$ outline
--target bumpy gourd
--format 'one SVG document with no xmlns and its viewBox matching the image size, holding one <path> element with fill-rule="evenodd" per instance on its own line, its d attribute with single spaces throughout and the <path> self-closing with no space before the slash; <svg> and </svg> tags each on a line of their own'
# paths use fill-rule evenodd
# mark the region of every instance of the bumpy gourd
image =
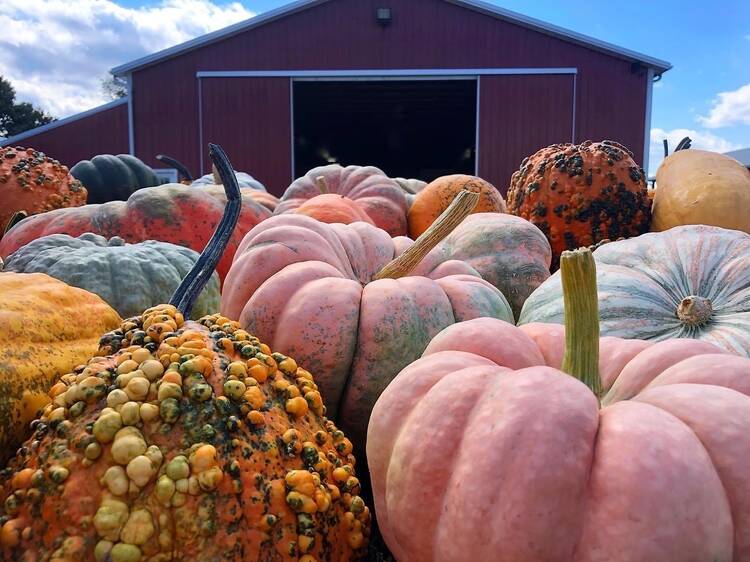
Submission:
<svg viewBox="0 0 750 562">
<path fill-rule="evenodd" d="M 176 288 L 198 259 L 200 254 L 190 249 L 173 244 L 151 240 L 136 244 L 127 244 L 119 237 L 107 238 L 91 233 L 86 233 L 76 238 L 62 234 L 55 234 L 32 241 L 9 256 L 5 263 L 5 271 L 45 273 L 69 284 L 97 294 L 124 318 L 136 315 L 148 308 L 167 301 Z M 218 275 L 214 274 L 197 300 L 191 312 L 193 319 L 219 311 L 220 298 Z"/>
<path fill-rule="evenodd" d="M 607 140 L 599 142 L 587 141 L 579 145 L 569 144 L 555 144 L 542 149 L 524 160 L 519 169 L 512 176 L 508 193 L 508 212 L 525 218 L 541 229 L 549 239 L 553 252 L 552 270 L 557 270 L 559 257 L 562 251 L 595 244 L 603 240 L 633 237 L 648 231 L 650 220 L 650 201 L 648 197 L 645 174 L 635 161 L 632 152 L 616 142 Z"/>
<path fill-rule="evenodd" d="M 118 326 L 121 320 L 116 312 L 96 295 L 68 285 L 41 273 L 26 274 L 5 272 L 0 275 L 0 464 L 4 462 L 30 433 L 29 424 L 50 400 L 46 393 L 58 378 L 84 362 L 96 351 L 101 334 Z"/>
<path fill-rule="evenodd" d="M 67 167 L 33 148 L 11 147 L 1 147 L 0 152 L 0 238 L 15 212 L 23 211 L 28 215 L 40 213 L 55 209 L 85 205 L 87 196 L 87 192 L 80 182 L 70 175 Z"/>
<path fill-rule="evenodd" d="M 604 244 L 593 253 L 597 266 L 601 331 L 603 335 L 646 340 L 661 340 L 673 338 L 690 338 L 706 341 L 738 354 L 750 356 L 750 330 L 746 327 L 750 314 L 750 284 L 747 273 L 747 261 L 750 254 L 750 235 L 737 231 L 708 226 L 695 225 L 678 227 L 664 232 L 647 234 L 631 239 Z M 556 273 L 536 289 L 525 302 L 518 324 L 537 322 L 564 323 L 561 276 Z"/>
<path fill-rule="evenodd" d="M 323 401 L 311 374 L 286 355 L 275 353 L 233 321 L 216 314 L 191 323 L 184 318 L 221 255 L 240 212 L 240 193 L 225 157 L 216 163 L 228 183 L 228 204 L 220 225 L 197 264 L 167 304 L 152 307 L 102 338 L 99 355 L 64 377 L 50 392 L 53 401 L 33 425 L 34 435 L 0 475 L 0 547 L 3 559 L 142 561 L 284 561 L 313 562 L 354 560 L 365 551 L 371 515 L 360 496 L 351 443 L 324 415 Z M 211 157 L 224 155 L 212 144 Z"/>
</svg>

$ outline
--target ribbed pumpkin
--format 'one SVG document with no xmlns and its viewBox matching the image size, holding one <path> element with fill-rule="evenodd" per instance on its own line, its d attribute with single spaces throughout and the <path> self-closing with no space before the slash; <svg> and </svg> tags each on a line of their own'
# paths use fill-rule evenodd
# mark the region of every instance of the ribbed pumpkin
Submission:
<svg viewBox="0 0 750 562">
<path fill-rule="evenodd" d="M 500 290 L 508 300 L 516 319 L 520 313 L 524 302 L 533 291 L 550 276 L 549 270 L 551 257 L 551 251 L 548 241 L 541 231 L 528 221 L 512 215 L 497 213 L 481 213 L 470 215 L 432 250 L 413 271 L 412 275 L 429 275 L 440 267 L 454 267 L 462 265 L 471 269 Z"/>
<path fill-rule="evenodd" d="M 750 475 L 747 468 L 750 445 L 750 359 L 730 355 L 703 341 L 671 340 L 657 343 L 598 337 L 595 278 L 589 264 L 574 261 L 570 277 L 565 271 L 567 335 L 562 326 L 537 324 L 517 328 L 493 319 L 482 318 L 453 325 L 434 337 L 422 358 L 402 371 L 383 393 L 374 408 L 369 428 L 367 448 L 379 527 L 391 551 L 399 561 L 550 562 L 636 561 L 641 562 L 737 562 L 747 560 L 750 552 Z"/>
<path fill-rule="evenodd" d="M 436 268 L 426 277 L 407 274 L 430 248 L 469 211 L 476 200 L 476 194 L 464 192 L 453 208 L 435 228 L 414 244 L 405 237 L 391 238 L 388 233 L 363 222 L 347 225 L 322 223 L 307 217 L 294 214 L 272 217 L 248 233 L 238 251 L 222 292 L 222 314 L 239 319 L 241 325 L 276 349 L 294 356 L 316 374 L 330 415 L 349 435 L 358 453 L 362 453 L 369 412 L 378 396 L 400 369 L 420 356 L 432 337 L 446 326 L 465 319 L 488 316 L 513 322 L 512 312 L 501 292 L 484 280 L 466 263 L 435 260 Z"/>
<path fill-rule="evenodd" d="M 473 211 L 474 213 L 493 212 L 506 213 L 506 204 L 501 194 L 493 185 L 479 177 L 457 174 L 439 177 L 422 188 L 414 198 L 408 213 L 409 236 L 414 239 L 422 234 L 450 204 L 454 197 L 463 190 L 469 190 L 480 194 L 479 202 Z"/>
<path fill-rule="evenodd" d="M 295 213 L 308 216 L 325 223 L 331 224 L 335 223 L 348 224 L 359 221 L 365 222 L 374 225 L 374 223 L 367 213 L 354 201 L 346 197 L 336 194 L 324 193 L 307 200 L 294 210 Z"/>
<path fill-rule="evenodd" d="M 161 181 L 154 173 L 152 169 L 136 157 L 128 154 L 113 155 L 109 154 L 96 155 L 90 160 L 84 160 L 77 163 L 70 171 L 71 175 L 82 182 L 88 191 L 88 203 L 96 204 L 119 200 L 127 200 L 130 195 L 138 189 L 160 185 Z"/>
<path fill-rule="evenodd" d="M 750 253 L 750 235 L 741 232 L 706 226 L 681 226 L 661 233 L 649 233 L 636 238 L 604 244 L 593 253 L 597 267 L 602 334 L 632 339 L 659 340 L 674 338 L 690 338 L 703 340 L 738 354 L 750 356 L 750 278 L 747 272 Z M 561 276 L 556 273 L 546 281 L 527 299 L 519 319 L 519 324 L 537 322 L 564 323 Z"/>
<path fill-rule="evenodd" d="M 43 153 L 30 148 L 14 147 L 0 147 L 0 239 L 8 223 L 16 212 L 23 211 L 28 215 L 45 212 L 54 209 L 84 205 L 86 202 L 87 192 L 80 182 L 70 175 L 67 167 L 48 157 Z"/>
<path fill-rule="evenodd" d="M 738 161 L 723 154 L 693 149 L 676 151 L 663 160 L 656 173 L 657 187 L 654 193 L 652 231 L 664 231 L 679 225 L 702 224 L 750 232 L 750 171 Z"/>
<path fill-rule="evenodd" d="M 31 217 L 22 221 L 0 240 L 0 257 L 4 258 L 35 239 L 52 234 L 67 234 L 74 237 L 90 231 L 108 238 L 118 236 L 127 242 L 134 243 L 150 240 L 172 243 L 199 251 L 204 247 L 220 220 L 226 199 L 221 186 L 195 188 L 179 184 L 166 184 L 135 192 L 126 202 L 115 201 L 99 205 L 87 205 L 79 208 L 58 210 Z M 245 233 L 272 213 L 244 193 L 242 199 L 242 210 L 237 228 L 232 234 L 225 253 L 217 268 L 221 280 L 228 270 L 235 251 Z"/>
<path fill-rule="evenodd" d="M 199 254 L 193 250 L 178 245 L 150 240 L 136 244 L 126 244 L 122 238 L 114 237 L 110 239 L 91 233 L 85 233 L 76 238 L 62 234 L 46 236 L 31 242 L 10 255 L 5 263 L 6 271 L 25 273 L 44 273 L 69 284 L 97 294 L 124 318 L 136 315 L 148 308 L 167 301 L 185 276 L 197 261 Z M 194 319 L 218 311 L 220 303 L 219 282 L 218 275 L 214 274 L 192 308 Z"/>
<path fill-rule="evenodd" d="M 287 356 L 276 353 L 228 319 L 216 314 L 192 323 L 184 319 L 220 257 L 240 213 L 240 193 L 228 162 L 218 161 L 228 184 L 226 213 L 198 263 L 176 291 L 171 304 L 152 307 L 103 337 L 99 355 L 63 378 L 50 392 L 53 401 L 34 424 L 34 435 L 0 475 L 0 551 L 4 560 L 106 560 L 114 562 L 149 560 L 333 562 L 353 561 L 365 551 L 370 513 L 359 495 L 350 441 L 323 414 L 322 400 L 311 374 Z M 212 145 L 212 158 L 221 151 Z"/>
<path fill-rule="evenodd" d="M 306 201 L 321 194 L 321 185 L 325 185 L 325 189 L 328 193 L 337 194 L 349 199 L 371 218 L 373 223 L 393 236 L 405 235 L 407 231 L 407 203 L 405 194 L 399 185 L 377 168 L 370 166 L 351 166 L 343 167 L 337 164 L 315 167 L 302 177 L 298 178 L 288 187 L 275 211 L 276 215 L 294 211 Z"/>
<path fill-rule="evenodd" d="M 96 295 L 71 286 L 40 273 L 26 274 L 2 272 L 0 276 L 0 413 L 0 463 L 4 463 L 16 448 L 30 433 L 29 424 L 49 401 L 47 391 L 57 379 L 88 359 L 96 351 L 101 334 L 118 326 L 121 320 L 115 311 Z"/>
<path fill-rule="evenodd" d="M 555 144 L 542 149 L 524 160 L 519 169 L 513 174 L 508 192 L 508 212 L 525 218 L 541 229 L 549 239 L 553 253 L 552 270 L 557 270 L 559 257 L 562 251 L 595 244 L 603 240 L 633 237 L 648 231 L 650 222 L 650 206 L 644 172 L 634 160 L 633 154 L 625 147 L 613 141 L 587 141 L 579 145 L 569 144 Z"/>
<path fill-rule="evenodd" d="M 406 195 L 408 208 L 410 209 L 417 195 L 428 183 L 418 179 L 395 177 L 397 178 L 392 178 L 402 189 Z"/>
</svg>

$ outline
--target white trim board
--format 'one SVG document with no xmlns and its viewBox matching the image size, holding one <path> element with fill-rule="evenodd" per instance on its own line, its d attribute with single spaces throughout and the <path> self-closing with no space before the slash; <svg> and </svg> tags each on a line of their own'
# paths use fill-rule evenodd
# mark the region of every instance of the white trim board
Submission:
<svg viewBox="0 0 750 562">
<path fill-rule="evenodd" d="M 659 75 L 673 67 L 670 63 L 588 36 L 478 0 L 444 0 L 449 3 L 547 35 L 622 59 L 634 62 L 639 62 L 654 69 Z M 115 67 L 110 71 L 115 75 L 122 75 L 185 53 L 198 48 L 217 42 L 324 3 L 329 0 L 300 0 L 180 44 Z"/>
<path fill-rule="evenodd" d="M 477 76 L 488 75 L 522 75 L 577 74 L 577 67 L 560 67 L 558 68 L 484 68 L 394 69 L 323 70 L 257 70 L 235 71 L 196 71 L 197 78 L 288 77 L 296 80 L 307 79 L 330 79 L 334 80 L 372 78 L 377 80 L 390 79 L 401 79 L 410 80 L 415 79 L 448 78 L 459 79 L 465 77 L 469 79 Z"/>
<path fill-rule="evenodd" d="M 56 128 L 70 123 L 96 114 L 129 102 L 129 97 L 124 97 L 113 101 L 91 109 L 35 128 L 4 139 L 0 140 L 0 146 L 8 146 L 26 138 L 52 130 Z"/>
</svg>

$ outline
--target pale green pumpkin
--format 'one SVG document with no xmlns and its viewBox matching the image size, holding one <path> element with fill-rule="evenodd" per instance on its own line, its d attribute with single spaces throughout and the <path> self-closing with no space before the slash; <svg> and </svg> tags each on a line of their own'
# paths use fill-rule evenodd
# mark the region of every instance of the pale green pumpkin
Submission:
<svg viewBox="0 0 750 562">
<path fill-rule="evenodd" d="M 173 244 L 151 240 L 135 244 L 126 244 L 119 236 L 108 239 L 92 233 L 85 233 L 76 238 L 62 234 L 54 234 L 37 239 L 22 247 L 8 257 L 5 263 L 5 271 L 24 273 L 44 273 L 73 286 L 87 290 L 98 295 L 118 312 L 121 317 L 126 318 L 137 315 L 151 306 L 166 302 L 200 255 L 191 249 Z M 192 317 L 196 318 L 219 311 L 220 297 L 218 276 L 215 272 L 192 309 Z"/>
</svg>

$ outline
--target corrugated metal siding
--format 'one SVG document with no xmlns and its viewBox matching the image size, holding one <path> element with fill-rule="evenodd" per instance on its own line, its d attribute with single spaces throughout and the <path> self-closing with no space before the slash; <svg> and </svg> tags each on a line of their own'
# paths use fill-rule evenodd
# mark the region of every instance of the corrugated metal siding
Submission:
<svg viewBox="0 0 750 562">
<path fill-rule="evenodd" d="M 389 0 L 386 4 L 392 9 L 393 22 L 384 29 L 375 23 L 375 9 L 385 4 L 380 0 L 332 0 L 326 3 L 139 71 L 134 74 L 134 88 L 137 155 L 151 164 L 157 151 L 169 151 L 197 171 L 200 151 L 193 143 L 198 134 L 198 82 L 194 74 L 200 70 L 282 70 L 410 68 L 553 67 L 578 67 L 576 130 L 577 140 L 609 138 L 625 143 L 640 156 L 643 152 L 646 72 L 632 73 L 629 62 L 439 0 Z"/>
<path fill-rule="evenodd" d="M 202 98 L 203 144 L 211 142 L 220 144 L 228 154 L 235 168 L 249 173 L 264 184 L 269 191 L 280 196 L 290 183 L 291 169 L 291 150 L 290 139 L 291 121 L 290 86 L 288 78 L 203 78 L 201 85 Z M 207 148 L 204 157 L 204 171 L 209 171 L 211 166 Z"/>
<path fill-rule="evenodd" d="M 550 144 L 571 141 L 573 120 L 573 76 L 556 75 L 552 76 L 483 76 L 480 80 L 480 128 L 479 175 L 492 183 L 503 193 L 507 192 L 512 172 L 518 168 L 523 158 Z"/>
<path fill-rule="evenodd" d="M 128 152 L 128 136 L 127 103 L 64 124 L 44 132 L 24 138 L 14 144 L 39 150 L 69 167 L 84 159 L 89 159 L 95 155 L 104 153 L 117 154 Z"/>
</svg>

